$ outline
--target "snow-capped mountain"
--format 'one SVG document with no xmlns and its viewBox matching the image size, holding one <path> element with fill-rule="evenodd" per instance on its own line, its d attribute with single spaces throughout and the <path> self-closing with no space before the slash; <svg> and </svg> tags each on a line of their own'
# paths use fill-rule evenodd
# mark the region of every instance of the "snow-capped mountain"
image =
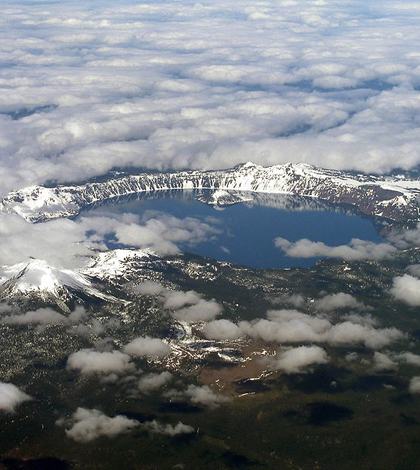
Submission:
<svg viewBox="0 0 420 470">
<path fill-rule="evenodd" d="M 116 279 L 123 282 L 128 280 L 128 277 L 134 273 L 138 274 L 139 270 L 153 267 L 156 270 L 163 262 L 162 258 L 150 250 L 143 250 L 117 249 L 104 252 L 100 252 L 87 259 L 87 263 L 84 267 L 73 269 L 59 269 L 48 264 L 45 260 L 35 259 L 2 268 L 2 277 L 0 277 L 0 299 L 17 298 L 26 295 L 52 301 L 59 299 L 65 302 L 73 297 L 73 295 L 106 300 L 116 301 L 117 299 L 106 292 L 103 284 Z"/>
<path fill-rule="evenodd" d="M 82 185 L 49 187 L 37 186 L 13 192 L 0 202 L 0 210 L 17 213 L 29 221 L 38 222 L 50 219 L 77 215 L 82 209 L 96 203 L 101 203 L 114 198 L 147 192 L 170 190 L 217 190 L 222 202 L 228 200 L 227 193 L 242 192 L 284 194 L 308 197 L 335 204 L 343 204 L 352 206 L 369 216 L 386 218 L 395 221 L 416 220 L 420 219 L 420 181 L 407 179 L 400 177 L 379 177 L 317 168 L 307 164 L 288 164 L 269 167 L 265 168 L 251 163 L 247 163 L 228 170 L 212 171 L 187 171 L 172 173 L 143 174 L 114 177 L 104 182 L 93 182 Z M 213 198 L 208 203 L 217 204 L 217 200 Z M 232 198 L 238 203 L 241 198 L 236 196 Z"/>
<path fill-rule="evenodd" d="M 35 259 L 30 259 L 28 262 L 20 263 L 10 266 L 3 267 L 3 278 L 0 279 L 0 299 L 8 298 L 19 297 L 25 294 L 44 299 L 68 299 L 72 297 L 73 293 L 82 294 L 90 297 L 110 300 L 110 297 L 105 294 L 94 287 L 87 274 L 77 270 L 65 269 L 59 269 L 48 264 L 45 260 Z"/>
</svg>

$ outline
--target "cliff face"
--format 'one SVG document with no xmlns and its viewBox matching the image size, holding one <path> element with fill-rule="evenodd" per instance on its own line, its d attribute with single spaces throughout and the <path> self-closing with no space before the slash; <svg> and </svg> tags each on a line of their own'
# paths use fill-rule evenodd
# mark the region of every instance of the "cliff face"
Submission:
<svg viewBox="0 0 420 470">
<path fill-rule="evenodd" d="M 9 194 L 0 204 L 0 210 L 17 213 L 29 221 L 40 222 L 50 219 L 77 215 L 85 207 L 114 198 L 147 192 L 170 190 L 186 190 L 199 189 L 222 190 L 234 192 L 244 191 L 258 193 L 284 194 L 308 197 L 334 204 L 347 204 L 353 206 L 366 215 L 386 218 L 396 222 L 420 219 L 420 181 L 397 178 L 382 178 L 364 175 L 355 175 L 343 172 L 316 168 L 305 164 L 288 164 L 265 168 L 251 163 L 247 163 L 231 169 L 218 171 L 189 171 L 169 173 L 129 175 L 77 186 L 59 186 L 51 188 L 37 186 L 20 190 Z"/>
</svg>

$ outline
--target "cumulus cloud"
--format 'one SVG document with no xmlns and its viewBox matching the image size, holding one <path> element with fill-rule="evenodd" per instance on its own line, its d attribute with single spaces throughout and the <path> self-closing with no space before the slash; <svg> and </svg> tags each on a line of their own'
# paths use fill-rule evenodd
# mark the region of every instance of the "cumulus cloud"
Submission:
<svg viewBox="0 0 420 470">
<path fill-rule="evenodd" d="M 139 337 L 135 339 L 129 343 L 123 348 L 123 352 L 126 354 L 139 357 L 146 356 L 150 357 L 161 358 L 170 354 L 171 353 L 171 349 L 169 345 L 161 340 L 157 338 L 152 338 L 147 336 L 145 337 Z"/>
<path fill-rule="evenodd" d="M 68 358 L 66 366 L 68 370 L 77 370 L 84 374 L 93 374 L 98 373 L 102 374 L 130 372 L 134 370 L 134 366 L 130 361 L 131 357 L 118 351 L 100 352 L 89 349 L 84 349 L 71 354 Z"/>
<path fill-rule="evenodd" d="M 374 354 L 373 361 L 373 367 L 376 372 L 384 371 L 396 370 L 398 368 L 398 364 L 390 358 L 387 354 L 381 353 L 376 351 Z"/>
<path fill-rule="evenodd" d="M 103 324 L 96 319 L 92 319 L 88 324 L 81 323 L 76 325 L 75 332 L 80 335 L 99 335 L 103 334 L 108 326 L 115 326 L 115 322 L 111 321 L 105 324 Z"/>
<path fill-rule="evenodd" d="M 171 309 L 178 309 L 187 305 L 193 305 L 198 303 L 201 299 L 200 295 L 194 291 L 189 291 L 185 292 L 181 291 L 173 291 L 166 295 L 164 304 L 164 308 Z"/>
<path fill-rule="evenodd" d="M 180 422 L 173 426 L 169 424 L 162 424 L 155 420 L 141 424 L 142 428 L 152 433 L 166 435 L 171 437 L 184 434 L 190 434 L 196 431 L 192 426 L 186 425 Z"/>
<path fill-rule="evenodd" d="M 166 290 L 162 285 L 156 282 L 152 281 L 146 281 L 138 285 L 135 285 L 131 286 L 132 291 L 136 292 L 143 295 L 158 295 L 164 293 Z"/>
<path fill-rule="evenodd" d="M 415 393 L 420 393 L 420 376 L 416 376 L 412 378 L 409 383 L 409 392 L 414 394 Z"/>
<path fill-rule="evenodd" d="M 342 319 L 349 321 L 352 323 L 370 327 L 375 327 L 379 326 L 379 321 L 370 314 L 361 315 L 356 313 L 353 313 L 342 316 Z"/>
<path fill-rule="evenodd" d="M 172 375 L 169 371 L 164 371 L 160 373 L 152 373 L 145 376 L 140 379 L 138 383 L 138 387 L 141 392 L 147 394 L 155 391 L 159 389 L 165 385 L 172 380 Z"/>
<path fill-rule="evenodd" d="M 189 291 L 185 292 L 181 291 L 175 291 L 166 293 L 164 301 L 164 308 L 171 310 L 173 310 L 173 315 L 177 320 L 189 323 L 208 321 L 212 320 L 222 312 L 222 308 L 214 299 L 208 300 L 204 299 L 201 295 L 194 291 Z"/>
<path fill-rule="evenodd" d="M 201 330 L 204 335 L 207 339 L 224 340 L 232 340 L 237 339 L 244 334 L 239 326 L 232 322 L 228 320 L 224 319 L 214 320 L 207 323 Z"/>
<path fill-rule="evenodd" d="M 170 390 L 167 394 L 168 397 L 175 400 L 183 400 L 187 399 L 192 403 L 198 405 L 202 405 L 206 406 L 210 408 L 218 408 L 221 404 L 229 402 L 231 399 L 224 395 L 220 394 L 216 394 L 209 386 L 205 385 L 201 386 L 189 384 L 185 390 L 181 391 L 174 390 Z"/>
<path fill-rule="evenodd" d="M 388 237 L 391 242 L 396 246 L 401 249 L 406 249 L 415 246 L 420 246 L 420 223 L 418 223 L 416 227 L 411 229 L 403 230 L 397 230 L 390 233 Z M 406 268 L 411 274 L 420 276 L 420 265 L 413 265 Z"/>
<path fill-rule="evenodd" d="M 0 323 L 12 325 L 76 325 L 78 329 L 86 326 L 80 323 L 88 319 L 88 313 L 84 307 L 79 305 L 66 316 L 50 308 L 41 308 L 37 310 L 23 313 L 4 316 L 0 319 Z M 97 320 L 93 319 L 88 327 L 99 332 L 98 329 L 101 328 L 100 332 L 104 331 L 104 326 L 100 324 Z"/>
<path fill-rule="evenodd" d="M 367 347 L 374 349 L 379 349 L 395 342 L 403 340 L 406 336 L 401 331 L 395 328 L 387 328 L 381 329 L 366 325 L 356 324 L 346 320 L 345 322 L 336 324 L 327 332 L 326 339 L 331 345 L 350 345 L 363 344 Z"/>
<path fill-rule="evenodd" d="M 420 306 L 420 279 L 419 279 L 408 274 L 404 274 L 403 276 L 395 277 L 393 280 L 393 284 L 390 290 L 390 292 L 395 298 L 404 302 L 411 306 Z"/>
<path fill-rule="evenodd" d="M 416 366 L 420 366 L 420 356 L 410 352 L 403 352 L 396 355 L 395 358 L 400 361 L 407 363 L 407 364 Z"/>
<path fill-rule="evenodd" d="M 14 413 L 17 406 L 26 401 L 31 400 L 31 397 L 21 390 L 16 386 L 10 383 L 0 382 L 0 411 L 10 413 Z"/>
<path fill-rule="evenodd" d="M 304 373 L 308 367 L 315 365 L 324 364 L 330 361 L 325 350 L 317 346 L 301 346 L 283 351 L 282 351 L 273 358 L 268 358 L 267 361 L 270 368 L 274 370 L 281 370 L 289 374 L 300 373 Z"/>
<path fill-rule="evenodd" d="M 318 310 L 326 312 L 331 312 L 337 309 L 348 308 L 359 310 L 362 309 L 366 309 L 365 305 L 357 300 L 349 294 L 343 293 L 342 292 L 328 295 L 314 301 L 314 307 Z"/>
<path fill-rule="evenodd" d="M 117 415 L 112 418 L 108 416 L 96 409 L 87 409 L 79 407 L 71 418 L 71 427 L 66 430 L 66 435 L 77 442 L 84 443 L 90 442 L 100 437 L 105 436 L 109 438 L 113 438 L 120 434 L 126 433 L 140 425 L 138 421 L 130 419 L 121 415 Z"/>
<path fill-rule="evenodd" d="M 267 313 L 268 319 L 261 319 L 251 322 L 240 322 L 239 326 L 248 336 L 270 342 L 299 342 L 306 341 L 310 342 L 322 340 L 326 332 L 331 326 L 330 322 L 324 318 L 304 314 L 295 310 L 281 310 L 277 311 L 273 310 Z"/>
<path fill-rule="evenodd" d="M 81 321 L 86 320 L 88 316 L 88 312 L 86 310 L 84 306 L 79 305 L 75 307 L 75 309 L 69 314 L 68 318 L 71 323 L 78 323 Z"/>
<path fill-rule="evenodd" d="M 282 250 L 287 256 L 301 258 L 324 257 L 340 258 L 348 261 L 363 260 L 377 260 L 389 258 L 397 252 L 397 248 L 389 243 L 381 243 L 377 244 L 372 242 L 353 238 L 348 245 L 333 246 L 329 246 L 322 242 L 316 242 L 306 239 L 302 239 L 295 242 L 291 242 L 278 236 L 274 241 L 276 247 Z"/>
<path fill-rule="evenodd" d="M 113 230 L 117 242 L 132 247 L 137 247 L 141 248 L 148 247 L 164 254 L 174 254 L 178 252 L 180 243 L 185 243 L 192 245 L 205 240 L 219 231 L 216 228 L 196 218 L 188 217 L 182 219 L 162 213 L 147 212 L 140 220 L 141 223 L 135 220 L 131 223 L 117 224 Z"/>
<path fill-rule="evenodd" d="M 420 264 L 416 264 L 418 265 L 411 265 L 406 268 L 407 272 L 413 276 L 420 278 Z"/>
<path fill-rule="evenodd" d="M 273 304 L 280 303 L 284 303 L 292 305 L 296 308 L 302 307 L 305 303 L 306 302 L 306 298 L 301 294 L 285 294 L 277 299 L 273 299 Z"/>
<path fill-rule="evenodd" d="M 216 407 L 222 404 L 230 401 L 230 398 L 223 395 L 214 393 L 211 388 L 205 385 L 203 386 L 189 385 L 185 391 L 185 395 L 189 398 L 192 403 L 196 404 L 205 405 L 211 407 Z"/>
<path fill-rule="evenodd" d="M 189 323 L 191 323 L 212 320 L 222 312 L 221 306 L 214 300 L 210 300 L 200 299 L 196 304 L 177 310 L 173 315 L 177 320 Z"/>
<path fill-rule="evenodd" d="M 24 314 L 7 316 L 1 319 L 1 323 L 6 324 L 22 325 L 35 324 L 40 324 L 44 325 L 51 324 L 57 325 L 58 324 L 65 324 L 69 322 L 69 319 L 65 316 L 57 312 L 50 308 L 41 308 L 35 311 L 29 311 Z"/>
<path fill-rule="evenodd" d="M 136 248 L 148 248 L 165 255 L 176 254 L 179 250 L 179 244 L 190 246 L 210 238 L 220 232 L 215 227 L 196 218 L 188 217 L 182 219 L 160 212 L 148 211 L 141 215 L 126 213 L 119 215 L 99 215 L 88 217 L 82 217 L 78 222 L 84 230 L 84 234 L 89 233 L 88 242 L 93 242 L 102 246 L 106 245 L 104 240 L 109 237 L 113 243 Z"/>
<path fill-rule="evenodd" d="M 246 335 L 252 338 L 275 343 L 299 343 L 303 342 L 314 343 L 326 343 L 334 346 L 345 345 L 355 345 L 362 344 L 369 348 L 379 349 L 404 339 L 407 335 L 395 328 L 379 328 L 376 320 L 369 315 L 365 316 L 352 314 L 347 316 L 341 321 L 334 323 L 326 316 L 310 315 L 294 310 L 283 309 L 281 310 L 269 310 L 266 318 L 261 318 L 250 321 L 241 321 L 237 325 L 227 320 L 218 320 L 208 323 L 202 330 L 205 336 L 211 339 L 235 339 Z"/>
</svg>

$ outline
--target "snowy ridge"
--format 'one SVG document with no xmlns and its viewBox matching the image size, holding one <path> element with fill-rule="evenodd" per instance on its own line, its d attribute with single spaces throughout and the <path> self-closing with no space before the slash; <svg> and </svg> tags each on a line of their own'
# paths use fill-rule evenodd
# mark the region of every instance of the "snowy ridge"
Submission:
<svg viewBox="0 0 420 470">
<path fill-rule="evenodd" d="M 83 275 L 89 278 L 108 279 L 123 277 L 127 272 L 127 265 L 134 264 L 139 265 L 143 265 L 149 262 L 154 262 L 161 258 L 150 249 L 137 250 L 123 249 L 110 250 L 112 251 L 101 252 L 91 259 L 86 268 L 81 271 Z"/>
<path fill-rule="evenodd" d="M 8 267 L 4 267 L 4 273 L 6 278 L 13 282 L 13 291 L 20 292 L 43 290 L 51 292 L 55 292 L 57 288 L 65 285 L 80 290 L 84 290 L 90 286 L 88 281 L 74 271 L 66 269 L 60 270 L 50 266 L 43 260 L 32 259 L 28 262 L 21 263 Z"/>
<path fill-rule="evenodd" d="M 104 299 L 110 299 L 110 297 L 96 289 L 85 275 L 75 270 L 65 269 L 61 269 L 48 265 L 45 260 L 36 259 L 32 259 L 27 262 L 19 263 L 15 265 L 3 267 L 2 272 L 3 276 L 0 286 L 0 298 L 7 298 L 21 295 L 27 293 L 41 296 L 42 297 L 57 298 L 61 299 L 72 296 L 72 292 L 76 292 L 83 293 L 89 296 Z"/>
<path fill-rule="evenodd" d="M 0 210 L 19 214 L 28 221 L 40 222 L 55 218 L 75 216 L 85 207 L 119 197 L 153 191 L 202 189 L 295 195 L 313 198 L 335 204 L 345 204 L 353 206 L 369 216 L 382 217 L 395 221 L 401 221 L 409 219 L 420 219 L 420 181 L 397 178 L 382 178 L 361 174 L 355 175 L 340 171 L 320 169 L 307 164 L 288 164 L 269 167 L 265 168 L 251 163 L 247 163 L 228 170 L 212 171 L 188 171 L 168 173 L 129 175 L 77 186 L 59 186 L 51 188 L 36 186 L 13 192 L 0 202 Z"/>
<path fill-rule="evenodd" d="M 129 266 L 133 266 L 137 269 L 141 266 L 151 262 L 155 263 L 161 258 L 150 250 L 140 250 L 118 249 L 98 253 L 88 260 L 87 264 L 84 268 L 76 269 L 59 269 L 48 264 L 45 260 L 35 259 L 9 266 L 3 266 L 0 281 L 0 298 L 6 298 L 28 293 L 32 293 L 37 295 L 61 298 L 71 295 L 71 291 L 106 300 L 116 300 L 95 287 L 91 280 L 107 280 L 122 277 L 126 274 Z"/>
</svg>

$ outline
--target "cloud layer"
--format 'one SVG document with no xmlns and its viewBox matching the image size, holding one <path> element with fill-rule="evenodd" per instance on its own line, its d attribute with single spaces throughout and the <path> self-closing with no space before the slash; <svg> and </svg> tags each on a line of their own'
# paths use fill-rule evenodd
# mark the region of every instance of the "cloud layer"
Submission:
<svg viewBox="0 0 420 470">
<path fill-rule="evenodd" d="M 93 7 L 69 0 L 45 5 L 32 2 L 6 0 L 3 4 L 1 43 L 2 70 L 0 76 L 0 145 L 3 157 L 0 172 L 0 186 L 3 192 L 35 183 L 76 180 L 105 173 L 114 167 L 183 168 L 220 168 L 251 160 L 261 164 L 276 164 L 288 161 L 304 161 L 322 166 L 381 172 L 397 165 L 407 168 L 420 163 L 418 116 L 420 75 L 418 61 L 420 12 L 412 2 L 371 1 L 368 8 L 361 4 L 349 2 L 316 2 L 308 0 L 275 3 L 225 0 L 218 0 L 208 4 L 164 1 L 156 3 L 100 2 Z"/>
</svg>

